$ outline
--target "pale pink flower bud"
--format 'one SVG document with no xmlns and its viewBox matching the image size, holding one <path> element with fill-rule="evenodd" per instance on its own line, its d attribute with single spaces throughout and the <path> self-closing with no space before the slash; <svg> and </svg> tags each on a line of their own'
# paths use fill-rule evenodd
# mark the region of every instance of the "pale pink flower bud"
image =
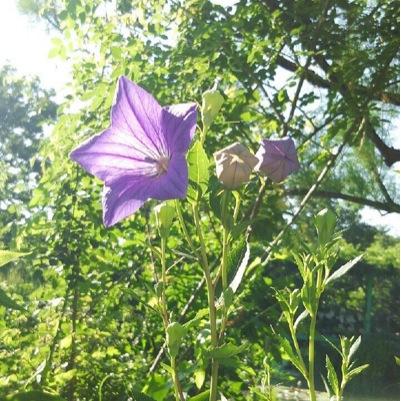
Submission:
<svg viewBox="0 0 401 401">
<path fill-rule="evenodd" d="M 216 166 L 216 173 L 219 180 L 226 189 L 235 189 L 248 182 L 253 169 L 258 162 L 258 159 L 243 145 L 238 142 L 236 142 L 217 152 L 214 155 Z"/>
</svg>

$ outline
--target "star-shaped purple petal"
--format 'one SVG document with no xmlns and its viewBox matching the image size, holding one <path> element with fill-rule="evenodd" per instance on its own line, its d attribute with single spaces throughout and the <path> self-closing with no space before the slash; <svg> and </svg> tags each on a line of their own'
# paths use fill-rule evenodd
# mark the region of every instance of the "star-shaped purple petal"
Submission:
<svg viewBox="0 0 401 401">
<path fill-rule="evenodd" d="M 256 156 L 259 160 L 259 161 L 255 169 L 266 175 L 274 182 L 281 182 L 289 175 L 299 169 L 300 167 L 294 142 L 291 138 L 286 137 L 279 139 L 267 139 L 263 140 L 258 151 L 257 151 Z"/>
<path fill-rule="evenodd" d="M 77 162 L 87 171 L 102 180 L 105 185 L 103 193 L 103 221 L 108 228 L 135 212 L 150 198 L 161 200 L 185 198 L 188 185 L 188 169 L 185 156 L 195 132 L 197 115 L 195 103 L 180 104 L 163 107 L 148 92 L 125 77 L 121 77 L 118 81 L 116 99 L 111 111 L 111 125 L 103 132 L 89 139 L 71 152 L 70 158 Z"/>
</svg>

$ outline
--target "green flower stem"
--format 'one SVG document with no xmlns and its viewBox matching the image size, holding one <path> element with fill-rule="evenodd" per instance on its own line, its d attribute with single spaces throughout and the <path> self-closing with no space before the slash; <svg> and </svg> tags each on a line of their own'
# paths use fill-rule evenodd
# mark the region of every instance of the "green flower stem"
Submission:
<svg viewBox="0 0 401 401">
<path fill-rule="evenodd" d="M 222 287 L 223 295 L 228 286 L 227 275 L 227 267 L 228 245 L 228 230 L 224 227 L 223 238 L 223 242 L 222 265 L 222 270 L 221 268 L 222 276 Z M 219 337 L 219 342 L 221 342 L 224 337 L 224 334 L 227 322 L 228 316 L 228 309 L 224 303 L 223 304 L 222 318 Z"/>
<path fill-rule="evenodd" d="M 178 370 L 176 360 L 176 358 L 171 357 L 170 359 L 170 363 L 173 373 L 173 379 L 175 394 L 176 401 L 185 401 L 178 375 Z"/>
<path fill-rule="evenodd" d="M 316 401 L 316 396 L 314 378 L 314 371 L 315 349 L 315 342 L 316 320 L 316 311 L 312 314 L 311 318 L 309 334 L 309 383 L 310 401 Z"/>
<path fill-rule="evenodd" d="M 175 203 L 177 215 L 181 228 L 182 232 L 183 232 L 184 236 L 190 247 L 193 252 L 197 253 L 193 242 L 189 234 L 183 217 L 182 210 L 180 202 L 176 199 Z"/>
<path fill-rule="evenodd" d="M 211 276 L 207 256 L 205 244 L 200 221 L 198 205 L 194 203 L 193 208 L 193 213 L 195 225 L 200 244 L 201 252 L 201 262 L 204 273 L 207 286 L 208 295 L 209 315 L 211 338 L 211 345 L 212 349 L 216 348 L 218 344 L 216 311 L 215 302 L 215 290 Z M 209 401 L 217 401 L 218 377 L 218 360 L 212 359 L 210 391 Z"/>
<path fill-rule="evenodd" d="M 166 252 L 167 238 L 161 235 L 161 262 L 162 272 L 161 277 L 162 283 L 161 300 L 159 301 L 161 308 L 161 312 L 164 326 L 166 334 L 169 323 L 169 319 L 167 307 L 166 294 L 167 279 L 166 268 Z M 172 371 L 172 378 L 174 386 L 175 397 L 176 401 L 185 401 L 180 383 L 179 381 L 176 360 L 176 358 L 172 357 L 170 359 L 170 364 Z"/>
<path fill-rule="evenodd" d="M 169 323 L 166 298 L 165 292 L 167 284 L 166 267 L 166 238 L 162 236 L 161 239 L 161 263 L 162 271 L 161 278 L 162 282 L 161 301 L 161 309 L 163 321 L 166 330 Z"/>
<path fill-rule="evenodd" d="M 228 272 L 227 272 L 229 245 L 229 230 L 227 227 L 228 200 L 230 195 L 229 191 L 225 190 L 223 195 L 222 204 L 222 212 L 223 234 L 223 245 L 221 267 L 222 289 L 223 295 L 228 286 Z M 228 313 L 227 307 L 223 303 L 223 313 L 221 326 L 219 338 L 220 342 L 223 339 L 227 321 Z"/>
<path fill-rule="evenodd" d="M 308 381 L 310 396 L 310 401 L 316 401 L 316 395 L 314 378 L 315 356 L 315 346 L 316 324 L 317 316 L 319 305 L 321 295 L 323 291 L 323 277 L 322 270 L 318 268 L 316 280 L 315 297 L 315 301 L 312 307 L 313 313 L 311 313 L 311 319 L 309 331 L 309 367 L 308 371 L 309 381 Z"/>
<path fill-rule="evenodd" d="M 222 265 L 222 284 L 223 292 L 227 288 L 228 284 L 227 279 L 227 261 L 228 245 L 228 241 L 229 231 L 227 227 L 227 215 L 229 191 L 225 190 L 223 195 L 222 204 L 222 212 L 223 234 L 223 242 Z"/>
</svg>

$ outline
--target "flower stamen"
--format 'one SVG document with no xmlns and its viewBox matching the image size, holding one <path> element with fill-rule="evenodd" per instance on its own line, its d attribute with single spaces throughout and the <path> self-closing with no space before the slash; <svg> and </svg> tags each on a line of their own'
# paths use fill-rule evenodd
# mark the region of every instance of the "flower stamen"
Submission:
<svg viewBox="0 0 401 401">
<path fill-rule="evenodd" d="M 156 161 L 156 164 L 157 176 L 160 176 L 164 174 L 168 171 L 169 161 L 170 163 L 170 158 L 168 157 L 162 157 Z"/>
</svg>

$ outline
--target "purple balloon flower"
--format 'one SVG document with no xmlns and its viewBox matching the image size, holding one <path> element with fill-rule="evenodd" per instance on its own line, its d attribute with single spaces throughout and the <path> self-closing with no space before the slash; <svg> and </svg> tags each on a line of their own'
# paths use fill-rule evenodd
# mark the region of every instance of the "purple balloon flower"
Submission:
<svg viewBox="0 0 401 401">
<path fill-rule="evenodd" d="M 178 104 L 164 107 L 160 106 L 153 96 L 125 77 L 120 77 L 117 87 L 116 99 L 111 110 L 111 125 L 104 131 L 88 140 L 72 151 L 70 157 L 90 173 L 102 180 L 105 184 L 103 194 L 103 221 L 108 228 L 138 210 L 149 198 L 164 200 L 179 198 L 185 198 L 188 185 L 188 169 L 186 159 L 186 154 L 195 132 L 197 115 L 195 103 Z"/>
<path fill-rule="evenodd" d="M 263 140 L 259 149 L 256 154 L 259 161 L 255 169 L 266 175 L 274 182 L 281 182 L 289 175 L 299 169 L 300 167 L 294 142 L 291 138 L 286 137 L 281 139 L 267 139 Z"/>
</svg>

